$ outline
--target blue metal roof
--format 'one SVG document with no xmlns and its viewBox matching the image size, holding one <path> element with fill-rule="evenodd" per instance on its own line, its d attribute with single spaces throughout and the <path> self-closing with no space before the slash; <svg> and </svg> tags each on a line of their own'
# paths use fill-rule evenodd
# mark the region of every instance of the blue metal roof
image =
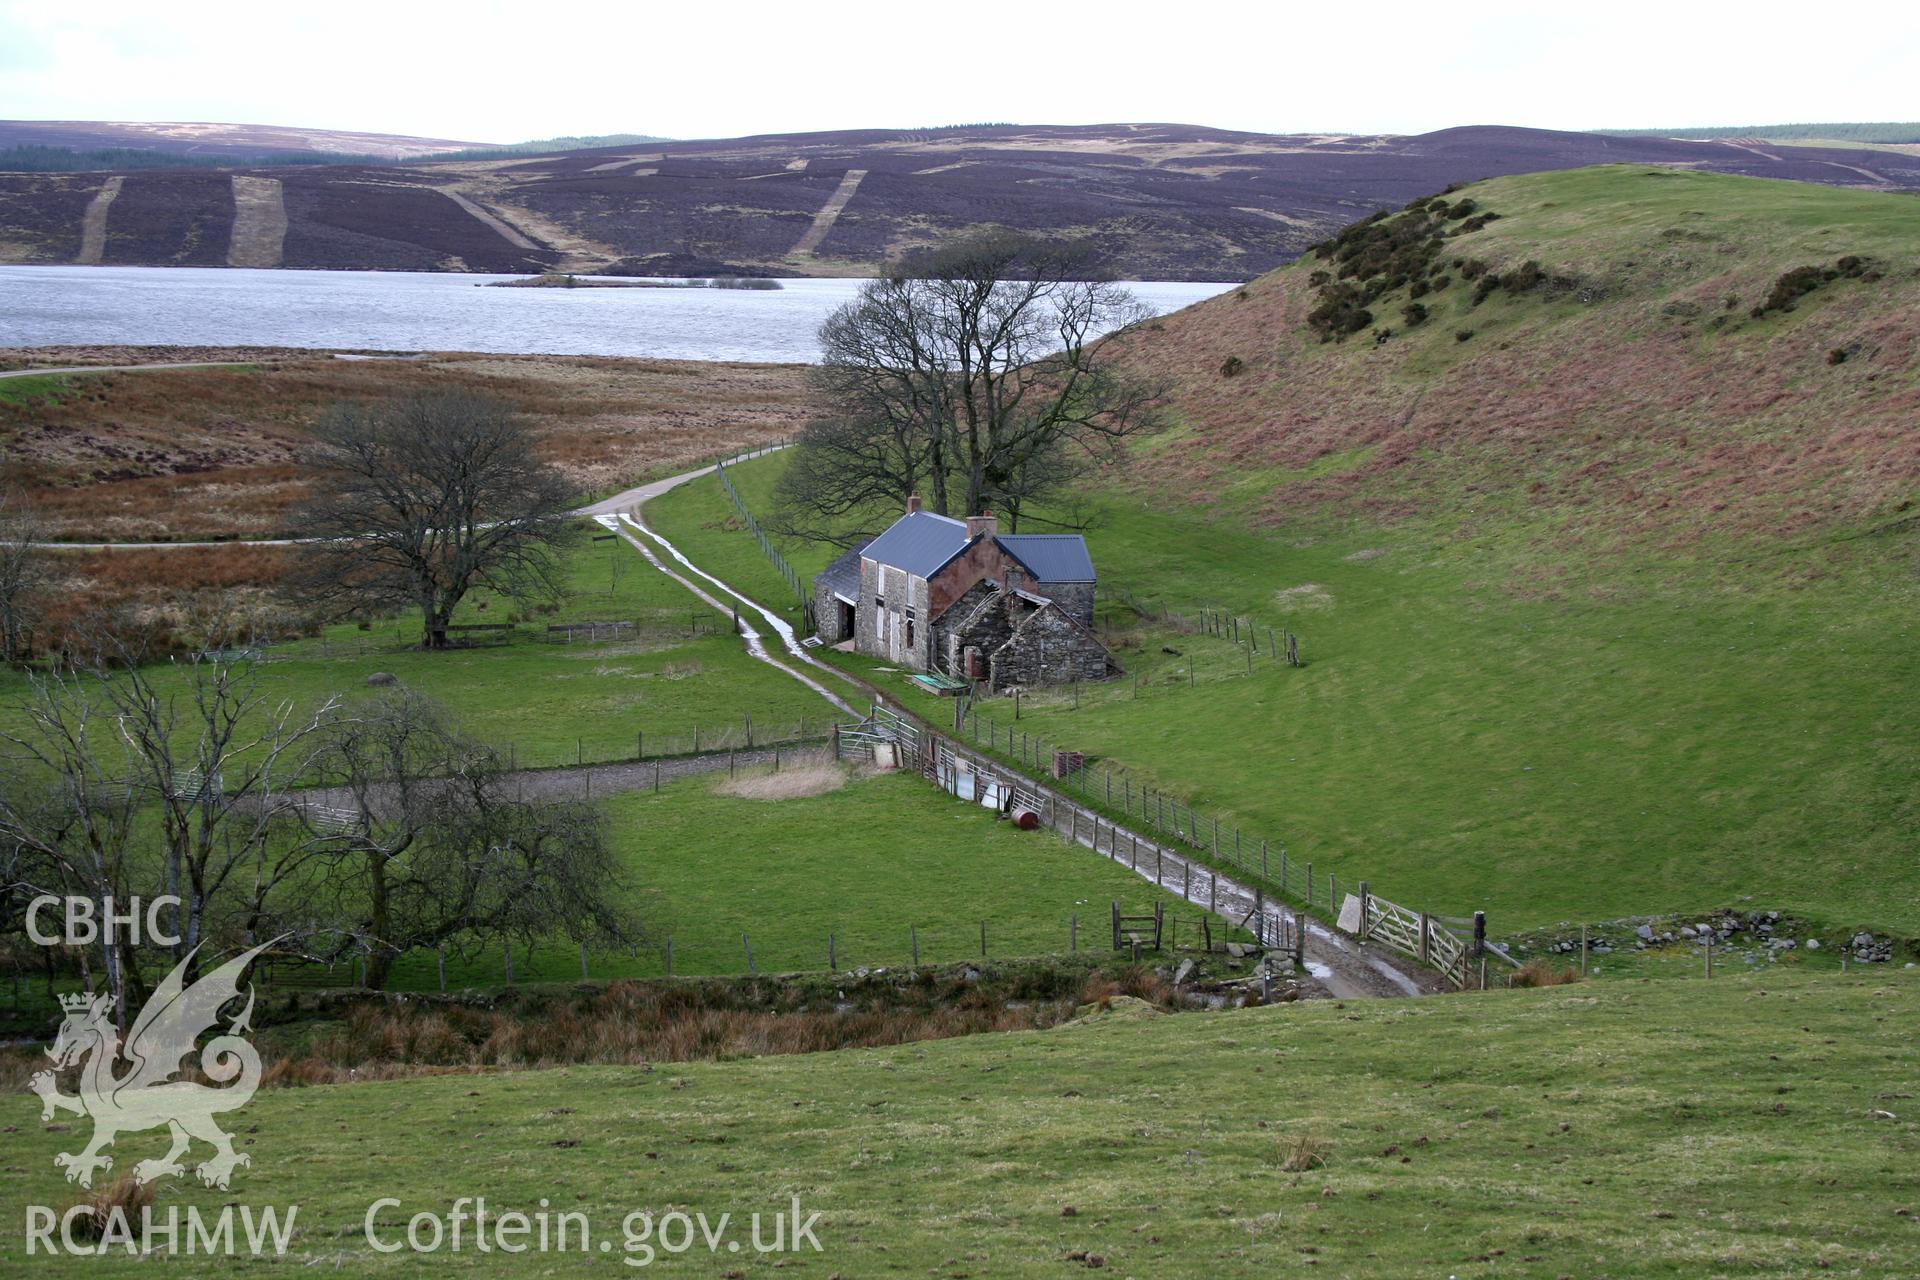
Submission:
<svg viewBox="0 0 1920 1280">
<path fill-rule="evenodd" d="M 922 511 L 905 514 L 864 549 L 863 556 L 923 578 L 930 578 L 969 543 L 965 522 Z"/>
<path fill-rule="evenodd" d="M 1006 534 L 998 536 L 997 541 L 1024 564 L 1032 574 L 1036 583 L 1093 582 L 1096 576 L 1084 538 L 1080 535 L 1036 534 Z"/>
</svg>

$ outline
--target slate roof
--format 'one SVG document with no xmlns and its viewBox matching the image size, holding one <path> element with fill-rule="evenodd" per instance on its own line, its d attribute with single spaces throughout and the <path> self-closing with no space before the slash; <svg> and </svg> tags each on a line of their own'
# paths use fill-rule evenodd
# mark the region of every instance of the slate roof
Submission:
<svg viewBox="0 0 1920 1280">
<path fill-rule="evenodd" d="M 842 554 L 817 576 L 816 583 L 827 587 L 829 591 L 857 602 L 860 588 L 860 564 L 863 553 L 869 544 L 863 541 Z"/>
<path fill-rule="evenodd" d="M 1093 582 L 1096 576 L 1084 538 L 1076 534 L 1002 534 L 996 540 L 1027 567 L 1037 583 Z"/>
<path fill-rule="evenodd" d="M 905 514 L 864 548 L 864 556 L 922 578 L 930 578 L 969 543 L 965 522 L 922 511 Z"/>
<path fill-rule="evenodd" d="M 970 543 L 965 522 L 923 511 L 907 513 L 867 545 L 862 553 L 867 558 L 929 580 Z M 996 541 L 1026 567 L 1035 582 L 1093 582 L 1096 576 L 1084 538 L 1076 534 L 999 534 Z"/>
</svg>

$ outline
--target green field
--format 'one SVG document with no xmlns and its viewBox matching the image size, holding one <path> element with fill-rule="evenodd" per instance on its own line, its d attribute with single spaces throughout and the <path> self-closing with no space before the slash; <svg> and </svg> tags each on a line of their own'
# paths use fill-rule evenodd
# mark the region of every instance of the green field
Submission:
<svg viewBox="0 0 1920 1280">
<path fill-rule="evenodd" d="M 1090 540 L 1126 678 L 1107 686 L 1026 701 L 1021 728 L 1102 759 L 1316 865 L 1415 908 L 1456 915 L 1486 909 L 1494 933 L 1553 923 L 1725 906 L 1784 908 L 1831 924 L 1920 932 L 1920 868 L 1907 849 L 1920 757 L 1906 714 L 1920 675 L 1912 622 L 1920 594 L 1891 551 L 1849 542 L 1821 549 L 1822 574 L 1810 582 L 1773 575 L 1771 564 L 1723 576 L 1715 562 L 1588 565 L 1543 591 L 1520 586 L 1527 545 L 1511 536 L 1456 542 L 1419 526 L 1320 532 L 1311 537 L 1249 532 L 1240 521 L 1112 496 L 1096 501 Z M 725 495 L 704 479 L 649 507 L 649 519 L 698 561 L 769 604 L 785 589 L 747 533 L 725 529 Z M 1172 633 L 1111 603 L 1120 592 L 1183 612 L 1216 607 L 1301 636 L 1304 669 L 1260 660 L 1251 677 L 1229 641 Z M 770 500 L 777 455 L 729 469 L 750 505 Z M 791 548 L 790 559 L 806 574 L 825 562 L 824 548 Z M 1006 720 L 1011 708 L 983 702 L 981 712 Z"/>
<path fill-rule="evenodd" d="M 759 973 L 827 971 L 830 932 L 839 969 L 910 967 L 916 936 L 923 965 L 978 959 L 984 922 L 989 957 L 1005 958 L 1069 952 L 1077 916 L 1081 949 L 1105 948 L 1111 901 L 1133 914 L 1160 900 L 1190 934 L 1205 913 L 1103 858 L 1045 832 L 1018 832 L 983 808 L 958 802 L 914 775 L 861 775 L 836 791 L 781 800 L 725 795 L 725 773 L 612 797 L 607 803 L 613 840 L 631 874 L 632 905 L 655 939 L 637 954 L 589 954 L 593 978 L 663 976 L 665 937 L 672 935 L 676 975 L 725 975 L 747 973 L 745 933 Z M 579 978 L 578 950 L 563 940 L 514 957 L 517 981 L 565 981 Z M 501 956 L 496 948 L 471 963 L 448 965 L 451 985 L 493 986 L 505 980 Z M 433 957 L 416 954 L 396 966 L 395 987 L 427 990 L 438 983 Z"/>
<path fill-rule="evenodd" d="M 416 1275 L 441 1266 L 472 1275 L 616 1274 L 627 1213 L 771 1214 L 799 1196 L 823 1250 L 792 1259 L 805 1275 L 1060 1276 L 1101 1263 L 1116 1277 L 1499 1276 L 1913 1275 L 1920 1263 L 1920 1126 L 1914 1113 L 1910 1038 L 1920 1007 L 1920 978 L 1910 972 L 1840 977 L 1764 976 L 1691 983 L 1612 984 L 1422 1000 L 1308 1004 L 1089 1023 L 872 1050 L 644 1068 L 602 1067 L 264 1091 L 239 1124 L 253 1162 L 225 1193 L 169 1182 L 162 1206 L 299 1206 L 289 1261 L 357 1275 Z M 423 1258 L 372 1252 L 362 1230 L 369 1206 L 382 1196 L 381 1239 L 398 1237 L 412 1213 L 446 1215 L 461 1196 L 485 1196 L 491 1211 L 576 1210 L 615 1245 L 611 1258 L 476 1252 Z M 9 1136 L 0 1200 L 16 1224 L 26 1204 L 66 1205 L 71 1193 L 50 1160 L 84 1140 L 84 1124 L 49 1132 L 29 1096 L 0 1101 Z M 126 1258 L 28 1259 L 12 1226 L 0 1236 L 0 1265 L 10 1274 L 137 1275 L 152 1265 Z M 666 1264 L 667 1274 L 768 1275 L 778 1258 L 698 1248 Z M 1283 1164 L 1300 1137 L 1318 1138 L 1324 1165 L 1292 1173 Z M 121 1139 L 122 1161 L 158 1153 L 164 1143 L 151 1133 Z M 223 1261 L 220 1274 L 280 1272 L 285 1262 Z"/>
<path fill-rule="evenodd" d="M 686 748 L 697 725 L 710 745 L 723 730 L 742 736 L 746 715 L 764 732 L 825 723 L 833 708 L 784 674 L 748 655 L 726 619 L 648 564 L 624 542 L 583 542 L 568 554 L 566 595 L 556 612 L 525 614 L 511 642 L 438 652 L 421 651 L 417 615 L 378 622 L 365 631 L 349 625 L 327 627 L 322 636 L 269 645 L 260 670 L 264 692 L 307 710 L 329 697 L 362 695 L 368 676 L 381 671 L 446 705 L 468 731 L 534 767 L 630 758 L 650 742 Z M 556 622 L 635 621 L 632 638 L 550 644 L 545 630 Z M 505 623 L 514 612 L 514 603 L 482 589 L 463 602 L 457 624 Z M 24 691 L 24 676 L 0 674 L 0 716 L 8 717 Z"/>
</svg>

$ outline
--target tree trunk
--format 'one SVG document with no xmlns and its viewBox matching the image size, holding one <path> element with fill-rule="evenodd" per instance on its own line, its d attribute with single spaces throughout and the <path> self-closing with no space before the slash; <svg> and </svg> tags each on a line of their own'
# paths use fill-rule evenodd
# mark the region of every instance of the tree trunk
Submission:
<svg viewBox="0 0 1920 1280">
<path fill-rule="evenodd" d="M 365 981 L 368 989 L 382 990 L 389 978 L 393 961 L 392 947 L 389 941 L 391 924 L 391 909 L 387 879 L 385 873 L 386 856 L 376 851 L 370 859 L 368 932 L 378 949 L 369 952 Z"/>
</svg>

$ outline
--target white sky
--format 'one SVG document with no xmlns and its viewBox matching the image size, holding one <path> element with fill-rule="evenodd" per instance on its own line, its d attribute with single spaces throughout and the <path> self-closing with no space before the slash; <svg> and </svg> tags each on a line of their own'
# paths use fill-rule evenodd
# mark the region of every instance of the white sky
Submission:
<svg viewBox="0 0 1920 1280">
<path fill-rule="evenodd" d="M 1005 120 L 1026 123 L 1174 121 L 1264 132 L 1419 132 L 1460 124 L 1516 124 L 1550 128 L 1661 127 L 1920 118 L 1920 4 L 1875 2 L 1833 6 L 1621 1 L 1604 6 L 1476 0 L 1133 4 L 1126 0 L 845 3 L 580 3 L 576 0 L 337 3 L 0 0 L 0 118 L 217 121 L 292 125 L 501 142 L 564 134 L 638 132 L 690 137 Z"/>
</svg>

